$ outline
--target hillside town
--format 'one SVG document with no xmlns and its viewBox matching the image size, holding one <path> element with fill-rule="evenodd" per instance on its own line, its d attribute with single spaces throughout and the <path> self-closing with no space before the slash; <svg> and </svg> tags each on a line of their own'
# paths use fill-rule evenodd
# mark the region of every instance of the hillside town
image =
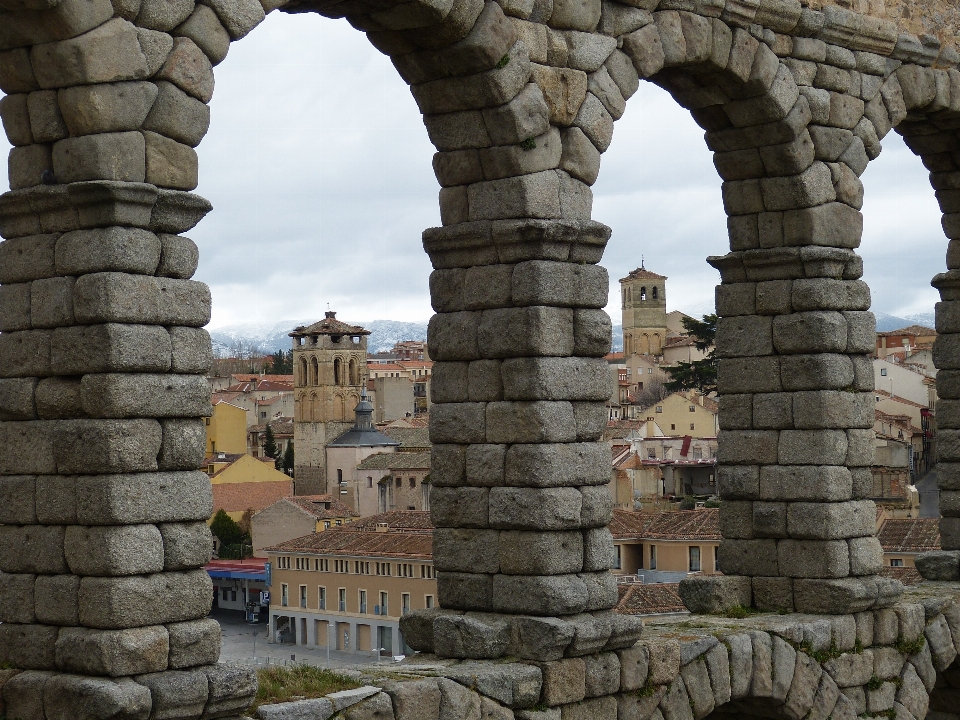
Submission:
<svg viewBox="0 0 960 720">
<path fill-rule="evenodd" d="M 431 446 L 429 423 L 433 365 L 426 342 L 402 341 L 388 351 L 370 352 L 367 330 L 328 312 L 318 322 L 290 329 L 291 349 L 270 357 L 218 362 L 209 378 L 214 411 L 208 419 L 205 468 L 213 488 L 217 557 L 209 565 L 217 607 L 269 625 L 267 641 L 357 654 L 403 655 L 410 652 L 398 622 L 407 611 L 435 607 L 438 581 L 433 568 L 433 543 L 447 541 L 431 522 Z M 614 564 L 622 614 L 652 616 L 686 613 L 677 584 L 690 574 L 718 574 L 717 553 L 725 516 L 716 487 L 718 437 L 721 433 L 713 351 L 716 317 L 693 318 L 667 307 L 667 278 L 641 266 L 620 280 L 623 350 L 606 355 L 610 378 L 607 428 Z M 936 399 L 933 329 L 917 325 L 877 334 L 873 366 L 875 381 L 875 461 L 871 471 L 877 534 L 884 551 L 884 573 L 909 585 L 920 581 L 913 562 L 917 554 L 939 548 L 933 416 Z"/>
</svg>

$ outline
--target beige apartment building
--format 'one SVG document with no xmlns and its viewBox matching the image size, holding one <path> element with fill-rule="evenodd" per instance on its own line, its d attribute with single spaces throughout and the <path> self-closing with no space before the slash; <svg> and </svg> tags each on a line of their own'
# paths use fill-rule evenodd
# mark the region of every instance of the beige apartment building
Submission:
<svg viewBox="0 0 960 720">
<path fill-rule="evenodd" d="M 614 573 L 623 576 L 637 576 L 645 583 L 678 582 L 690 573 L 717 574 L 717 551 L 720 539 L 719 509 L 709 509 L 656 513 L 645 513 L 614 509 L 610 530 L 613 536 L 616 555 Z"/>
<path fill-rule="evenodd" d="M 269 641 L 316 647 L 330 647 L 339 651 L 396 655 L 410 653 L 399 629 L 399 618 L 408 611 L 433 607 L 437 596 L 432 557 L 432 527 L 428 512 L 401 511 L 381 514 L 346 525 L 294 539 L 265 549 L 271 568 Z"/>
</svg>

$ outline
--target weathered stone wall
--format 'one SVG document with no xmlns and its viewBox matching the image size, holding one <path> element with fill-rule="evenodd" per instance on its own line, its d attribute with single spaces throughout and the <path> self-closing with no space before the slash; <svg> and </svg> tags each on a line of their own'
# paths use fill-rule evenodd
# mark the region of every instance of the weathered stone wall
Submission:
<svg viewBox="0 0 960 720">
<path fill-rule="evenodd" d="M 857 648 L 849 628 L 875 626 L 860 645 L 902 643 L 904 653 L 925 629 L 932 658 L 948 658 L 949 619 L 916 604 L 891 613 L 902 587 L 882 577 L 870 500 L 873 320 L 857 248 L 862 234 L 862 174 L 894 127 L 929 168 L 950 240 L 937 315 L 938 417 L 944 548 L 927 566 L 928 577 L 960 578 L 960 53 L 933 37 L 902 33 L 896 23 L 831 5 L 817 11 L 794 0 L 501 0 L 293 0 L 286 9 L 346 18 L 392 61 L 413 92 L 434 145 L 443 226 L 423 234 L 433 265 L 431 327 L 434 551 L 441 609 L 405 615 L 403 632 L 412 646 L 457 661 L 516 657 L 539 690 L 523 682 L 523 697 L 567 708 L 565 718 L 629 716 L 637 682 L 664 689 L 658 701 L 666 720 L 704 714 L 726 698 L 722 669 L 735 661 L 755 672 L 746 699 L 808 693 L 815 670 L 798 656 L 809 622 L 749 634 L 750 661 L 708 639 L 673 643 L 679 660 L 654 680 L 623 679 L 624 663 L 646 678 L 655 652 L 632 649 L 641 629 L 637 619 L 615 615 L 607 448 L 600 443 L 610 379 L 603 357 L 610 346 L 606 272 L 598 265 L 611 230 L 591 219 L 592 191 L 615 124 L 642 78 L 663 85 L 703 128 L 723 184 L 732 252 L 709 261 L 722 272 L 718 298 L 722 578 L 688 581 L 682 591 L 690 609 L 714 612 L 743 607 L 828 613 L 837 649 Z M 197 248 L 184 236 L 210 208 L 190 191 L 197 183 L 196 147 L 206 131 L 215 64 L 278 3 L 253 0 L 0 0 L 0 85 L 12 189 L 0 202 L 0 572 L 0 661 L 28 670 L 4 686 L 6 701 L 42 703 L 46 720 L 97 717 L 117 705 L 116 717 L 230 717 L 247 705 L 254 687 L 249 672 L 219 666 L 207 575 L 209 484 L 201 472 L 204 415 L 210 411 L 203 374 L 210 363 L 208 289 L 192 280 Z M 922 716 L 917 682 L 931 679 L 922 657 L 877 680 L 912 717 Z M 835 696 L 820 674 L 836 718 L 859 706 Z M 504 664 L 480 665 L 469 677 L 503 671 Z M 850 681 L 853 667 L 838 669 L 834 686 Z M 697 647 L 716 659 L 716 680 Z M 810 651 L 826 650 L 814 628 Z"/>
<path fill-rule="evenodd" d="M 900 30 L 918 35 L 928 34 L 936 36 L 942 41 L 960 45 L 960 7 L 952 0 L 839 0 L 834 3 L 817 0 L 807 0 L 804 5 L 819 11 L 823 6 L 833 4 L 867 15 L 885 18 L 894 21 Z"/>
</svg>

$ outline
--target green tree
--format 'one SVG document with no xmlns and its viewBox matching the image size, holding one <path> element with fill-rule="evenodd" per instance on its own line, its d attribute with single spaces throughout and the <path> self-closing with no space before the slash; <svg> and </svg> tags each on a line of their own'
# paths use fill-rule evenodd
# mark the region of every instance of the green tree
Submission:
<svg viewBox="0 0 960 720">
<path fill-rule="evenodd" d="M 293 443 L 288 443 L 282 457 L 277 459 L 276 464 L 277 469 L 287 474 L 292 476 L 294 465 L 294 450 Z"/>
<path fill-rule="evenodd" d="M 272 353 L 270 364 L 270 372 L 273 374 L 292 374 L 293 370 L 293 350 L 285 351 L 279 350 Z"/>
<path fill-rule="evenodd" d="M 703 359 L 691 362 L 678 362 L 676 366 L 663 368 L 672 378 L 664 385 L 671 392 L 694 389 L 705 395 L 717 390 L 717 365 L 714 346 L 718 316 L 716 314 L 704 315 L 701 321 L 686 317 L 681 320 L 688 335 L 694 338 L 696 348 L 702 352 L 710 351 Z"/>
<path fill-rule="evenodd" d="M 211 524 L 211 531 L 220 541 L 222 545 L 233 545 L 241 542 L 244 534 L 240 526 L 221 508 L 215 515 Z"/>
<path fill-rule="evenodd" d="M 263 449 L 265 456 L 269 457 L 275 460 L 280 457 L 280 451 L 275 438 L 272 428 L 268 422 L 266 427 L 265 436 L 263 444 Z"/>
<path fill-rule="evenodd" d="M 679 510 L 694 510 L 696 507 L 696 502 L 694 496 L 685 496 L 681 502 L 679 506 Z"/>
</svg>

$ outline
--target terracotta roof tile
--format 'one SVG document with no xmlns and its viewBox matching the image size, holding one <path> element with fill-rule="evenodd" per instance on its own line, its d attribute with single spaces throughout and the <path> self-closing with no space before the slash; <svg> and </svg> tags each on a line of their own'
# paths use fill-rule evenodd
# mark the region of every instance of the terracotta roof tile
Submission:
<svg viewBox="0 0 960 720">
<path fill-rule="evenodd" d="M 350 517 L 359 517 L 359 513 L 338 500 L 333 500 L 331 494 L 302 496 L 290 496 L 282 499 L 294 505 L 318 519 L 330 519 Z"/>
<path fill-rule="evenodd" d="M 272 481 L 270 482 L 238 483 L 229 483 L 213 484 L 213 510 L 214 514 L 221 509 L 227 512 L 241 512 L 251 509 L 255 511 L 260 511 L 281 499 L 293 494 L 293 481 Z"/>
<path fill-rule="evenodd" d="M 619 599 L 614 612 L 627 615 L 640 615 L 687 612 L 679 595 L 678 589 L 679 585 L 675 583 L 644 584 L 636 583 L 623 583 L 618 585 Z"/>
<path fill-rule="evenodd" d="M 337 335 L 348 336 L 371 335 L 370 331 L 366 330 L 359 326 L 353 326 L 336 319 L 336 312 L 328 311 L 325 318 L 308 326 L 299 326 L 295 328 L 293 332 L 289 334 L 292 337 L 299 337 L 313 335 Z"/>
<path fill-rule="evenodd" d="M 644 279 L 667 279 L 667 276 L 660 275 L 647 270 L 643 267 L 636 269 L 628 274 L 625 278 L 621 279 L 621 282 L 625 280 Z"/>
<path fill-rule="evenodd" d="M 615 539 L 635 539 L 643 537 L 643 530 L 650 516 L 651 515 L 647 514 L 615 508 L 613 514 L 609 529 Z"/>
<path fill-rule="evenodd" d="M 357 467 L 362 470 L 369 469 L 389 470 L 398 469 L 430 469 L 431 456 L 430 452 L 401 452 L 399 453 L 378 453 L 365 458 Z"/>
<path fill-rule="evenodd" d="M 939 518 L 915 518 L 913 519 L 889 519 L 884 522 L 877 535 L 883 548 L 884 552 L 906 552 L 913 553 L 941 549 L 939 525 Z"/>
<path fill-rule="evenodd" d="M 410 511 L 398 510 L 379 514 L 358 520 L 351 525 L 352 530 L 373 530 L 379 525 L 386 523 L 391 531 L 423 532 L 427 531 L 431 532 L 434 528 L 429 511 Z"/>
<path fill-rule="evenodd" d="M 400 443 L 401 449 L 411 449 L 415 448 L 426 449 L 432 447 L 429 437 L 429 431 L 428 427 L 417 427 L 413 428 L 395 427 L 386 426 L 382 430 L 383 434 Z"/>
<path fill-rule="evenodd" d="M 703 508 L 698 510 L 664 512 L 658 513 L 647 513 L 648 520 L 643 531 L 645 538 L 667 540 L 719 540 L 721 536 L 719 521 L 719 508 Z"/>
<path fill-rule="evenodd" d="M 269 552 L 295 552 L 300 553 L 399 558 L 414 558 L 422 560 L 432 560 L 432 533 L 418 533 L 359 531 L 354 526 L 356 522 L 349 525 L 330 529 L 291 540 L 265 549 Z"/>
<path fill-rule="evenodd" d="M 881 570 L 880 574 L 885 577 L 893 578 L 898 580 L 906 586 L 915 586 L 920 584 L 924 581 L 922 577 L 915 567 L 897 567 L 883 566 Z"/>
</svg>

